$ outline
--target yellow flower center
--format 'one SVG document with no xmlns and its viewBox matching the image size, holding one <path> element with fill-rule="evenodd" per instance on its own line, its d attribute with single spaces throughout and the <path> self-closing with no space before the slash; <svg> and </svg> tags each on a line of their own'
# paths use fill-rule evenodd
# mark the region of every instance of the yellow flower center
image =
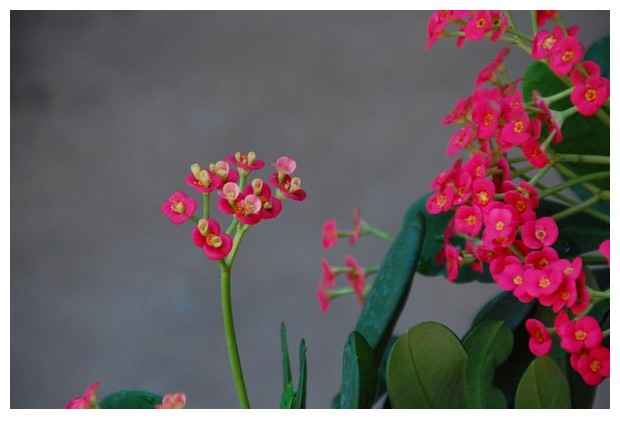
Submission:
<svg viewBox="0 0 620 429">
<path fill-rule="evenodd" d="M 587 337 L 587 332 L 581 329 L 574 331 L 574 338 L 579 341 L 584 341 Z"/>
<path fill-rule="evenodd" d="M 177 202 L 172 206 L 172 210 L 179 214 L 183 214 L 184 213 L 186 209 L 184 203 L 182 202 Z"/>
<path fill-rule="evenodd" d="M 498 221 L 495 226 L 495 229 L 498 231 L 500 231 L 504 229 L 505 225 L 503 221 Z"/>
<path fill-rule="evenodd" d="M 518 275 L 513 278 L 513 283 L 516 285 L 521 285 L 523 282 L 523 277 L 519 275 Z"/>
<path fill-rule="evenodd" d="M 599 372 L 601 369 L 601 364 L 599 360 L 593 360 L 591 364 L 590 363 L 590 368 L 592 372 Z"/>
<path fill-rule="evenodd" d="M 584 97 L 588 102 L 592 102 L 596 97 L 597 96 L 597 92 L 596 89 L 592 88 L 589 88 L 584 95 Z"/>
<path fill-rule="evenodd" d="M 208 234 L 206 238 L 206 242 L 210 247 L 217 248 L 221 247 L 222 243 L 222 238 L 218 235 L 212 234 Z"/>
<path fill-rule="evenodd" d="M 539 287 L 544 289 L 545 288 L 551 285 L 551 281 L 548 278 L 544 277 L 539 280 Z"/>
<path fill-rule="evenodd" d="M 572 50 L 568 50 L 564 52 L 562 56 L 562 61 L 565 62 L 570 62 L 572 59 L 574 55 L 574 53 Z"/>
</svg>

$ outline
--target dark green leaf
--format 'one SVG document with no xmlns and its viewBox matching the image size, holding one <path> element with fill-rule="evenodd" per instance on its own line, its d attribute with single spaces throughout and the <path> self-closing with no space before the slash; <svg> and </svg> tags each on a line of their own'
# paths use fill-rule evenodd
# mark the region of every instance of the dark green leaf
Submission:
<svg viewBox="0 0 620 429">
<path fill-rule="evenodd" d="M 467 358 L 467 354 L 455 334 L 444 326 L 433 322 L 425 322 L 410 329 L 398 339 L 392 351 L 388 364 L 388 394 L 392 408 L 467 408 L 467 401 L 465 383 L 465 369 Z"/>
<path fill-rule="evenodd" d="M 307 351 L 303 338 L 300 344 L 299 369 L 299 376 L 298 387 L 297 391 L 295 395 L 294 408 L 299 409 L 305 408 L 306 400 L 306 386 L 307 372 L 306 351 Z"/>
<path fill-rule="evenodd" d="M 387 365 L 389 357 L 394 346 L 399 337 L 395 336 L 391 336 L 381 361 L 376 371 L 377 375 L 377 388 L 375 394 L 375 402 L 382 398 L 387 391 Z"/>
<path fill-rule="evenodd" d="M 515 404 L 516 408 L 541 408 L 550 409 L 571 408 L 571 400 L 569 386 L 567 381 L 562 371 L 556 362 L 549 356 L 535 358 L 526 371 L 518 386 Z"/>
<path fill-rule="evenodd" d="M 374 352 L 363 337 L 357 332 L 353 331 L 349 336 L 344 349 L 343 362 L 343 372 L 340 396 L 340 408 L 371 408 L 375 395 L 377 380 L 377 373 L 374 362 Z"/>
<path fill-rule="evenodd" d="M 593 275 L 595 279 L 599 290 L 608 290 L 610 286 L 610 268 L 599 268 L 597 269 L 591 270 Z"/>
<path fill-rule="evenodd" d="M 415 272 L 424 236 L 424 220 L 421 214 L 416 214 L 405 222 L 402 230 L 393 243 L 378 272 L 354 330 L 365 338 L 371 348 L 375 350 L 376 361 L 380 361 L 389 339 L 407 298 Z"/>
<path fill-rule="evenodd" d="M 156 404 L 161 404 L 163 399 L 162 396 L 152 393 L 143 391 L 131 390 L 126 390 L 114 393 L 107 396 L 99 403 L 100 408 L 107 409 L 154 409 Z"/>
<path fill-rule="evenodd" d="M 469 333 L 463 341 L 463 345 L 468 355 L 466 370 L 467 389 L 470 408 L 507 408 L 507 402 L 504 393 L 493 384 L 496 368 L 506 360 L 511 353 L 513 344 L 513 335 L 507 325 L 499 321 L 486 321 Z"/>
<path fill-rule="evenodd" d="M 291 372 L 289 355 L 286 334 L 286 328 L 284 322 L 281 325 L 281 343 L 282 353 L 283 381 L 283 388 L 285 388 L 292 383 L 292 377 Z"/>
</svg>

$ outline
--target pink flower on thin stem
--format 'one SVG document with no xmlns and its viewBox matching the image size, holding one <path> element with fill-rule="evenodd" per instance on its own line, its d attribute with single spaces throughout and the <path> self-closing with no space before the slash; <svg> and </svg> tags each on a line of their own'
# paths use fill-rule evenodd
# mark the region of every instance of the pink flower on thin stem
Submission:
<svg viewBox="0 0 620 429">
<path fill-rule="evenodd" d="M 446 264 L 447 274 L 446 276 L 449 281 L 454 281 L 458 277 L 458 273 L 461 259 L 461 254 L 459 249 L 451 245 L 444 245 L 444 255 L 446 259 Z"/>
<path fill-rule="evenodd" d="M 476 134 L 478 138 L 485 139 L 493 137 L 498 130 L 499 118 L 501 111 L 499 104 L 493 100 L 483 99 L 475 104 L 472 113 L 472 121 L 477 125 Z"/>
<path fill-rule="evenodd" d="M 480 71 L 476 78 L 474 85 L 477 87 L 482 85 L 487 82 L 492 81 L 497 81 L 496 72 L 504 66 L 504 59 L 510 51 L 507 47 L 502 47 L 498 52 L 493 60 Z"/>
<path fill-rule="evenodd" d="M 228 162 L 224 161 L 219 161 L 216 163 L 209 165 L 209 170 L 213 173 L 220 177 L 222 182 L 220 187 L 227 183 L 235 182 L 239 179 L 239 174 L 236 170 L 231 170 Z"/>
<path fill-rule="evenodd" d="M 466 38 L 472 41 L 476 41 L 482 38 L 485 34 L 491 30 L 492 26 L 493 20 L 489 11 L 485 10 L 477 10 L 471 17 L 465 26 L 464 30 Z"/>
<path fill-rule="evenodd" d="M 192 231 L 192 240 L 196 246 L 202 248 L 206 256 L 212 260 L 220 260 L 226 257 L 230 252 L 232 248 L 232 238 L 227 234 L 220 232 L 220 225 L 215 219 L 200 219 L 197 226 Z"/>
<path fill-rule="evenodd" d="M 571 82 L 574 86 L 581 84 L 585 84 L 586 79 L 591 76 L 601 76 L 601 71 L 600 67 L 596 62 L 588 60 L 581 63 L 580 67 L 574 68 L 570 74 L 570 78 Z M 584 74 L 581 69 L 586 72 Z"/>
<path fill-rule="evenodd" d="M 359 238 L 363 228 L 363 222 L 360 215 L 360 209 L 356 207 L 355 207 L 353 211 L 353 221 L 354 227 L 352 236 L 350 238 L 350 244 L 353 245 L 356 243 Z"/>
<path fill-rule="evenodd" d="M 261 169 L 266 163 L 262 160 L 257 159 L 255 152 L 251 151 L 246 154 L 237 151 L 234 155 L 227 156 L 224 160 L 234 165 L 239 169 L 246 171 L 249 171 Z"/>
<path fill-rule="evenodd" d="M 583 84 L 576 85 L 570 96 L 571 101 L 576 108 L 578 112 L 585 116 L 591 116 L 596 114 L 600 108 L 607 100 L 610 94 L 610 83 L 606 78 L 599 76 L 589 76 Z"/>
<path fill-rule="evenodd" d="M 170 218 L 171 222 L 178 225 L 188 220 L 194 214 L 196 207 L 196 201 L 188 196 L 182 191 L 175 192 L 161 204 L 161 209 L 164 214 Z"/>
<path fill-rule="evenodd" d="M 555 26 L 552 32 L 545 30 L 541 30 L 534 36 L 532 47 L 532 58 L 539 60 L 549 57 L 559 40 L 561 40 L 564 36 L 563 32 L 560 26 Z"/>
<path fill-rule="evenodd" d="M 288 157 L 281 157 L 273 164 L 277 171 L 273 175 L 269 177 L 269 181 L 280 190 L 281 193 L 287 198 L 298 201 L 303 201 L 306 197 L 306 192 L 301 187 L 301 179 L 298 177 L 292 177 L 290 176 L 295 170 L 297 166 L 296 162 L 292 159 Z"/>
<path fill-rule="evenodd" d="M 537 26 L 542 27 L 549 19 L 553 19 L 556 15 L 558 10 L 537 10 L 536 12 Z"/>
<path fill-rule="evenodd" d="M 85 409 L 98 408 L 96 395 L 100 382 L 97 381 L 88 386 L 81 397 L 74 398 L 66 404 L 65 409 Z"/>
<path fill-rule="evenodd" d="M 365 287 L 365 275 L 364 270 L 350 254 L 345 257 L 345 264 L 350 270 L 346 274 L 348 280 L 351 284 L 352 287 L 361 305 L 364 301 L 363 294 Z"/>
<path fill-rule="evenodd" d="M 163 398 L 162 404 L 155 405 L 155 409 L 181 409 L 185 408 L 186 401 L 186 397 L 184 393 L 172 393 L 166 394 Z"/>
<path fill-rule="evenodd" d="M 530 351 L 536 356 L 543 356 L 548 354 L 552 346 L 552 341 L 551 336 L 546 326 L 538 320 L 534 319 L 528 319 L 525 324 L 526 329 L 530 335 L 529 346 Z"/>
<path fill-rule="evenodd" d="M 580 42 L 576 37 L 569 36 L 563 38 L 556 43 L 551 52 L 549 59 L 549 66 L 554 73 L 559 76 L 563 76 L 571 72 L 574 66 L 583 59 L 584 49 Z"/>
<path fill-rule="evenodd" d="M 328 310 L 330 302 L 329 292 L 328 291 L 327 286 L 323 281 L 319 281 L 317 292 L 317 298 L 320 308 L 321 312 L 325 313 Z"/>
<path fill-rule="evenodd" d="M 208 170 L 202 169 L 199 164 L 195 163 L 190 166 L 191 172 L 185 179 L 185 182 L 199 192 L 204 193 L 210 193 L 222 186 L 222 179 L 216 174 Z"/>
<path fill-rule="evenodd" d="M 603 339 L 602 331 L 597 320 L 590 316 L 584 316 L 576 321 L 571 321 L 563 324 L 561 331 L 558 333 L 561 339 L 561 347 L 569 353 L 574 353 L 579 351 L 584 348 L 588 349 L 592 349 L 600 345 Z"/>
<path fill-rule="evenodd" d="M 329 263 L 325 258 L 321 258 L 320 260 L 322 268 L 322 275 L 321 282 L 329 289 L 333 289 L 335 281 L 336 276 L 331 267 Z"/>
<path fill-rule="evenodd" d="M 461 233 L 473 236 L 477 236 L 481 229 L 483 224 L 483 219 L 482 212 L 478 206 L 461 205 L 457 210 L 454 217 L 455 221 L 455 229 Z"/>
<path fill-rule="evenodd" d="M 337 224 L 335 219 L 329 219 L 324 222 L 322 233 L 322 245 L 324 249 L 328 249 L 336 245 L 338 238 Z"/>
<path fill-rule="evenodd" d="M 428 199 L 426 205 L 427 211 L 432 214 L 435 214 L 448 211 L 452 207 L 454 196 L 454 189 L 451 187 L 447 187 L 442 191 L 440 191 L 431 195 Z"/>
<path fill-rule="evenodd" d="M 471 124 L 467 124 L 466 126 L 456 132 L 452 137 L 446 150 L 447 156 L 453 156 L 461 150 L 467 147 L 468 144 L 472 142 L 473 137 Z"/>
</svg>

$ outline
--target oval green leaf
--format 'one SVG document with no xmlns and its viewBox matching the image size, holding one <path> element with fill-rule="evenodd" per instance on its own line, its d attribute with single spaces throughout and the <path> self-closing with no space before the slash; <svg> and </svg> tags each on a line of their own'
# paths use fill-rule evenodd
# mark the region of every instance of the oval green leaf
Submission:
<svg viewBox="0 0 620 429">
<path fill-rule="evenodd" d="M 132 390 L 124 390 L 106 396 L 99 404 L 100 408 L 105 409 L 154 409 L 156 404 L 161 404 L 163 399 L 160 395 L 144 391 Z"/>
<path fill-rule="evenodd" d="M 463 341 L 463 345 L 468 355 L 466 370 L 466 383 L 470 408 L 507 408 L 507 402 L 504 393 L 494 385 L 495 371 L 508 357 L 511 353 L 514 341 L 512 332 L 505 323 L 498 321 L 487 321 L 476 328 L 467 335 Z"/>
<path fill-rule="evenodd" d="M 535 358 L 527 369 L 520 382 L 516 394 L 515 407 L 523 409 L 539 408 L 550 409 L 560 409 L 571 408 L 571 397 L 568 383 L 562 371 L 556 362 L 547 356 Z"/>
<path fill-rule="evenodd" d="M 446 326 L 433 322 L 425 322 L 410 329 L 398 339 L 389 358 L 387 371 L 388 389 L 389 400 L 393 408 L 467 408 L 467 401 L 465 383 L 465 368 L 467 360 L 467 354 L 457 337 Z"/>
</svg>

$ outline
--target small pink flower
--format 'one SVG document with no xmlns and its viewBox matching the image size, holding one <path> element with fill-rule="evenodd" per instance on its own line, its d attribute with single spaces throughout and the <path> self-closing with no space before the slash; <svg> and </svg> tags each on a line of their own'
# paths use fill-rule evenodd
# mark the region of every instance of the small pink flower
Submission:
<svg viewBox="0 0 620 429">
<path fill-rule="evenodd" d="M 461 258 L 460 250 L 454 246 L 448 245 L 444 245 L 444 254 L 446 259 L 447 277 L 448 281 L 454 281 L 458 276 L 458 272 L 460 264 Z"/>
<path fill-rule="evenodd" d="M 287 198 L 297 201 L 301 201 L 305 200 L 306 196 L 306 192 L 301 188 L 301 179 L 298 177 L 291 177 L 287 174 L 283 174 L 278 171 L 269 177 L 269 181 L 280 190 L 283 195 Z"/>
<path fill-rule="evenodd" d="M 525 281 L 523 275 L 524 271 L 524 267 L 521 261 L 516 256 L 510 256 L 503 258 L 497 258 L 493 260 L 491 272 L 493 273 L 493 278 L 501 289 L 508 291 L 512 291 L 516 289 L 521 289 L 526 287 Z M 500 269 L 500 264 L 501 266 L 501 272 Z"/>
<path fill-rule="evenodd" d="M 70 409 L 85 409 L 98 408 L 97 399 L 96 395 L 100 382 L 97 381 L 88 386 L 81 397 L 74 398 L 66 404 L 65 408 Z"/>
<path fill-rule="evenodd" d="M 585 283 L 585 274 L 586 273 L 582 272 L 576 281 L 577 293 L 577 297 L 574 304 L 569 307 L 572 313 L 578 315 L 585 311 L 588 307 L 590 303 L 591 298 L 587 287 Z"/>
<path fill-rule="evenodd" d="M 350 238 L 350 244 L 353 245 L 356 243 L 359 238 L 363 228 L 363 222 L 360 215 L 360 211 L 359 208 L 355 207 L 353 211 L 353 221 L 354 227 L 352 236 Z"/>
<path fill-rule="evenodd" d="M 490 42 L 495 42 L 501 38 L 504 34 L 508 26 L 509 21 L 507 16 L 501 11 L 491 11 L 492 23 L 492 31 L 489 38 Z"/>
<path fill-rule="evenodd" d="M 467 38 L 472 41 L 476 41 L 482 38 L 485 34 L 491 30 L 492 26 L 493 20 L 489 11 L 483 10 L 477 10 L 471 17 L 465 26 L 464 30 Z"/>
<path fill-rule="evenodd" d="M 279 158 L 276 162 L 271 164 L 277 169 L 277 171 L 283 175 L 290 175 L 296 170 L 297 164 L 293 159 L 285 156 Z"/>
<path fill-rule="evenodd" d="M 230 169 L 229 163 L 225 161 L 219 161 L 214 164 L 210 164 L 209 168 L 211 172 L 219 176 L 222 182 L 220 187 L 227 183 L 235 182 L 238 180 L 239 176 L 238 172 Z"/>
<path fill-rule="evenodd" d="M 442 191 L 440 191 L 431 195 L 428 199 L 426 205 L 427 211 L 432 214 L 436 214 L 448 211 L 452 207 L 454 198 L 454 189 L 451 187 L 447 187 Z"/>
<path fill-rule="evenodd" d="M 514 236 L 516 232 L 515 224 L 513 223 L 514 217 L 510 206 L 504 204 L 502 207 L 494 208 L 488 211 L 488 212 L 484 217 L 484 223 L 485 227 L 484 234 L 488 236 L 488 239 L 493 240 L 497 238 L 504 239 L 511 238 L 511 241 L 514 240 Z M 484 238 L 483 237 L 483 242 L 488 245 Z"/>
<path fill-rule="evenodd" d="M 532 47 L 532 58 L 539 60 L 549 57 L 554 48 L 560 39 L 561 40 L 564 36 L 561 27 L 555 26 L 552 32 L 545 30 L 541 30 L 534 36 Z"/>
<path fill-rule="evenodd" d="M 599 346 L 590 350 L 579 359 L 577 365 L 577 370 L 582 377 L 585 383 L 591 386 L 596 386 L 602 382 L 605 378 L 610 376 L 610 351 L 607 347 Z"/>
<path fill-rule="evenodd" d="M 554 219 L 550 217 L 542 217 L 535 221 L 526 222 L 526 223 L 522 225 L 521 232 L 521 236 L 524 243 L 531 249 L 538 249 L 544 247 L 553 245 L 557 239 L 559 234 L 559 231 Z"/>
<path fill-rule="evenodd" d="M 364 270 L 350 254 L 345 257 L 345 264 L 350 270 L 346 274 L 348 280 L 351 284 L 352 288 L 359 300 L 360 304 L 363 304 L 363 294 L 365 287 L 365 277 Z"/>
<path fill-rule="evenodd" d="M 497 71 L 504 66 L 504 59 L 510 51 L 507 47 L 502 47 L 496 55 L 492 62 L 485 66 L 479 73 L 476 78 L 474 85 L 477 87 L 482 85 L 487 82 L 497 80 L 496 75 Z"/>
<path fill-rule="evenodd" d="M 501 111 L 499 104 L 497 102 L 486 99 L 478 102 L 474 105 L 472 116 L 472 121 L 477 125 L 476 134 L 478 138 L 485 139 L 493 137 L 498 130 L 499 118 Z"/>
<path fill-rule="evenodd" d="M 535 140 L 531 140 L 530 142 L 523 145 L 522 148 L 524 156 L 527 158 L 531 165 L 537 168 L 541 168 L 549 164 L 549 160 L 547 156 L 543 151 L 540 144 Z"/>
<path fill-rule="evenodd" d="M 599 251 L 602 255 L 606 257 L 607 261 L 607 264 L 610 265 L 610 240 L 608 239 L 604 241 L 599 245 Z"/>
<path fill-rule="evenodd" d="M 155 409 L 181 409 L 185 408 L 186 401 L 186 397 L 184 393 L 168 393 L 163 398 L 162 404 L 155 405 Z"/>
<path fill-rule="evenodd" d="M 268 184 L 265 183 L 259 178 L 253 180 L 251 184 L 244 189 L 244 195 L 255 195 L 260 201 L 261 206 L 260 215 L 262 219 L 272 219 L 278 216 L 282 209 L 282 205 L 281 201 L 272 195 L 272 191 Z"/>
<path fill-rule="evenodd" d="M 555 270 L 552 266 L 542 269 L 526 269 L 523 276 L 527 287 L 527 291 L 530 296 L 537 297 L 544 295 L 551 295 L 558 289 L 563 279 L 562 274 L 559 270 Z"/>
<path fill-rule="evenodd" d="M 462 122 L 462 119 L 466 116 L 467 112 L 471 109 L 471 99 L 472 98 L 469 97 L 458 100 L 453 110 L 442 120 L 441 124 L 446 125 L 452 123 L 456 121 Z"/>
<path fill-rule="evenodd" d="M 429 20 L 427 27 L 427 33 L 428 39 L 425 46 L 427 50 L 441 37 L 443 31 L 449 23 L 452 16 L 452 11 L 448 10 L 439 10 L 432 14 Z"/>
<path fill-rule="evenodd" d="M 462 167 L 462 171 L 467 172 L 471 176 L 472 180 L 483 179 L 486 177 L 486 173 L 489 160 L 489 158 L 481 153 L 477 152 L 472 155 L 469 159 Z"/>
<path fill-rule="evenodd" d="M 337 243 L 338 237 L 337 225 L 335 219 L 329 219 L 324 222 L 322 233 L 322 245 L 324 249 L 328 249 L 332 247 Z"/>
<path fill-rule="evenodd" d="M 530 351 L 536 356 L 543 356 L 548 354 L 552 346 L 551 336 L 546 326 L 538 320 L 534 319 L 528 319 L 525 324 L 526 329 L 530 335 L 529 346 Z"/>
<path fill-rule="evenodd" d="M 602 331 L 597 320 L 590 316 L 584 316 L 576 321 L 571 321 L 562 325 L 561 329 L 558 333 L 561 339 L 561 347 L 569 353 L 574 353 L 579 351 L 584 348 L 588 349 L 592 349 L 600 345 L 603 339 Z"/>
<path fill-rule="evenodd" d="M 441 172 L 435 177 L 431 183 L 430 189 L 435 190 L 440 190 L 444 189 L 449 182 L 453 181 L 456 176 L 461 170 L 462 159 L 458 157 L 453 163 L 449 170 Z"/>
<path fill-rule="evenodd" d="M 336 276 L 331 267 L 329 263 L 325 258 L 321 258 L 320 262 L 322 267 L 322 276 L 321 280 L 324 285 L 329 289 L 333 289 L 335 281 Z"/>
<path fill-rule="evenodd" d="M 257 170 L 265 166 L 265 161 L 257 159 L 255 152 L 251 151 L 246 154 L 238 152 L 225 158 L 225 162 L 226 161 L 234 165 L 238 168 L 247 171 Z"/>
<path fill-rule="evenodd" d="M 196 201 L 188 196 L 182 191 L 176 191 L 169 198 L 162 203 L 161 209 L 164 214 L 170 218 L 171 222 L 178 225 L 188 220 L 194 214 L 196 207 Z"/>
<path fill-rule="evenodd" d="M 495 186 L 492 181 L 482 178 L 480 179 L 476 179 L 472 185 L 473 189 L 473 204 L 483 208 L 494 201 L 495 191 Z"/>
<path fill-rule="evenodd" d="M 610 83 L 606 78 L 598 76 L 589 76 L 583 84 L 579 84 L 575 87 L 570 96 L 571 101 L 576 108 L 578 112 L 585 116 L 591 116 L 597 113 L 599 109 L 607 100 L 610 94 Z"/>
<path fill-rule="evenodd" d="M 590 76 L 601 76 L 601 70 L 599 66 L 596 62 L 587 60 L 581 63 L 581 68 L 574 68 L 570 74 L 570 78 L 571 82 L 574 86 L 581 84 L 585 84 L 586 79 Z M 580 69 L 583 69 L 586 73 L 585 75 Z"/>
<path fill-rule="evenodd" d="M 192 240 L 196 246 L 202 248 L 206 256 L 212 260 L 220 260 L 226 257 L 232 249 L 232 238 L 227 234 L 220 232 L 220 225 L 215 219 L 200 219 L 198 226 L 192 230 Z"/>
<path fill-rule="evenodd" d="M 467 147 L 468 144 L 472 142 L 472 128 L 471 124 L 467 124 L 466 126 L 459 130 L 454 134 L 450 140 L 449 144 L 446 151 L 447 156 L 453 156 L 461 150 Z"/>
<path fill-rule="evenodd" d="M 460 205 L 465 203 L 470 198 L 472 191 L 472 176 L 463 170 L 457 177 L 454 183 L 455 189 L 455 193 L 453 203 L 453 205 Z"/>
<path fill-rule="evenodd" d="M 577 298 L 577 291 L 576 282 L 574 279 L 565 277 L 562 281 L 558 289 L 552 295 L 542 295 L 538 297 L 541 304 L 545 306 L 551 306 L 554 312 L 556 313 L 565 307 L 569 308 L 573 306 Z"/>
<path fill-rule="evenodd" d="M 558 10 L 537 10 L 536 12 L 537 26 L 542 27 L 549 19 L 553 19 L 556 15 Z"/>
<path fill-rule="evenodd" d="M 576 37 L 568 36 L 558 41 L 552 49 L 549 59 L 549 66 L 554 73 L 559 76 L 563 76 L 569 73 L 578 62 L 580 62 L 583 57 L 584 51 L 583 47 Z"/>
<path fill-rule="evenodd" d="M 330 303 L 330 299 L 327 287 L 327 285 L 321 281 L 320 281 L 318 286 L 317 293 L 317 299 L 322 313 L 323 312 L 327 312 Z"/>
<path fill-rule="evenodd" d="M 535 89 L 532 93 L 532 101 L 541 112 L 537 113 L 537 118 L 547 125 L 547 134 L 555 133 L 555 134 L 552 140 L 555 143 L 559 143 L 564 139 L 561 131 L 562 123 L 561 116 L 558 116 L 558 112 L 550 109 L 546 102 Z"/>
<path fill-rule="evenodd" d="M 521 107 L 513 110 L 510 115 L 510 120 L 501 127 L 498 142 L 502 147 L 502 151 L 505 152 L 513 147 L 522 145 L 528 142 L 531 136 L 530 131 L 530 123 L 528 115 Z"/>
<path fill-rule="evenodd" d="M 185 178 L 185 182 L 199 192 L 204 193 L 210 193 L 222 186 L 222 179 L 216 174 L 209 170 L 202 169 L 196 162 L 190 167 L 191 173 Z"/>
<path fill-rule="evenodd" d="M 483 225 L 483 221 L 482 212 L 478 206 L 461 205 L 457 210 L 455 214 L 455 228 L 458 232 L 474 236 L 478 235 Z"/>
</svg>

